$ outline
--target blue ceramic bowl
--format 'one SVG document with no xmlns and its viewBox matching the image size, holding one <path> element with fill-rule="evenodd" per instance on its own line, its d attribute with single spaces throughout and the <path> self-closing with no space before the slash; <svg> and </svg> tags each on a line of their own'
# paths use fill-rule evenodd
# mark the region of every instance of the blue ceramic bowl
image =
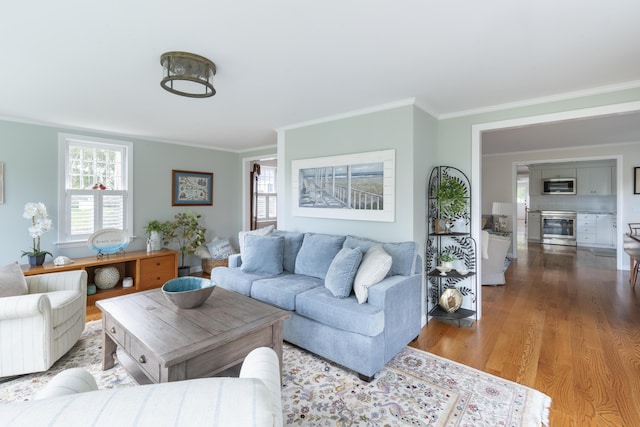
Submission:
<svg viewBox="0 0 640 427">
<path fill-rule="evenodd" d="M 196 277 L 180 277 L 167 281 L 162 287 L 162 292 L 169 301 L 179 307 L 185 309 L 198 307 L 206 301 L 212 293 L 215 286 L 210 280 Z"/>
</svg>

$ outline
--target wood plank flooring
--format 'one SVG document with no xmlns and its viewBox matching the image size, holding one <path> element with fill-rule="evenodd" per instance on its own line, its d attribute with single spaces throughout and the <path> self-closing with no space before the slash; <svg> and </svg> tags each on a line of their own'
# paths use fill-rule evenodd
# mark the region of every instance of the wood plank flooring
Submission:
<svg viewBox="0 0 640 427">
<path fill-rule="evenodd" d="M 640 426 L 640 286 L 629 287 L 629 271 L 616 271 L 615 258 L 594 256 L 589 250 L 550 245 L 524 244 L 518 248 L 518 257 L 507 270 L 505 287 L 483 286 L 483 317 L 470 328 L 460 328 L 434 320 L 428 323 L 413 346 L 541 391 L 552 397 L 550 426 Z"/>
</svg>

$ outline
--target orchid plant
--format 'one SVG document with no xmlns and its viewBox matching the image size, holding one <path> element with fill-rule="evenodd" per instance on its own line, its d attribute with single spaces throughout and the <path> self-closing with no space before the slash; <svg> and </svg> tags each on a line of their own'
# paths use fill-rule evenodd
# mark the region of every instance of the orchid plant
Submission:
<svg viewBox="0 0 640 427">
<path fill-rule="evenodd" d="M 52 220 L 48 218 L 46 206 L 41 202 L 28 202 L 25 206 L 23 217 L 26 218 L 31 219 L 31 225 L 28 229 L 28 231 L 33 240 L 32 249 L 31 251 L 23 251 L 22 256 L 37 256 L 43 254 L 53 256 L 50 252 L 40 250 L 40 243 L 41 235 L 51 230 L 52 228 Z"/>
</svg>

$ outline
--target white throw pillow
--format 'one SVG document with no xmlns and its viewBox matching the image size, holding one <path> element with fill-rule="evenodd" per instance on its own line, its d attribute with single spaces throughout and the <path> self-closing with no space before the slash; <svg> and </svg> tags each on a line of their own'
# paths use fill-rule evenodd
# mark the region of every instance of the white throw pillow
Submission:
<svg viewBox="0 0 640 427">
<path fill-rule="evenodd" d="M 384 278 L 391 268 L 392 261 L 392 257 L 383 249 L 382 245 L 374 245 L 364 255 L 357 272 L 354 282 L 354 291 L 359 304 L 365 303 L 368 298 L 368 288 L 379 282 Z"/>
<path fill-rule="evenodd" d="M 262 228 L 250 231 L 243 231 L 239 232 L 238 237 L 240 252 L 242 255 L 244 251 L 244 239 L 247 234 L 250 234 L 260 236 L 268 236 L 275 228 L 274 224 L 269 226 Z"/>
<path fill-rule="evenodd" d="M 210 253 L 208 249 L 205 245 L 200 245 L 195 249 L 194 254 L 196 256 L 203 259 L 210 259 L 212 258 Z"/>
<path fill-rule="evenodd" d="M 25 277 L 18 263 L 15 262 L 0 268 L 0 297 L 16 296 L 28 294 L 28 289 Z"/>
</svg>

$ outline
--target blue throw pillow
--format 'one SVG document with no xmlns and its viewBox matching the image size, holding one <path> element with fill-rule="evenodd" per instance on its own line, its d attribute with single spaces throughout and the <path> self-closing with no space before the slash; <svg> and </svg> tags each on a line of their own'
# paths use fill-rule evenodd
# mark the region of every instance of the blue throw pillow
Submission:
<svg viewBox="0 0 640 427">
<path fill-rule="evenodd" d="M 302 246 L 299 251 L 295 264 L 295 273 L 324 279 L 331 263 L 337 254 L 342 248 L 345 236 L 341 236 L 322 234 L 306 233 L 303 239 Z"/>
<path fill-rule="evenodd" d="M 336 297 L 341 298 L 345 298 L 349 296 L 353 288 L 354 279 L 363 256 L 361 251 L 357 248 L 343 248 L 338 253 L 333 260 L 330 265 L 325 278 L 325 287 Z"/>
<path fill-rule="evenodd" d="M 378 244 L 382 244 L 384 249 L 392 258 L 392 265 L 388 275 L 400 275 L 409 276 L 414 274 L 415 264 L 416 246 L 415 242 L 411 241 L 395 243 L 382 243 L 364 238 L 352 236 L 347 236 L 343 246 L 349 248 L 354 248 L 358 247 L 365 253 L 372 247 Z"/>
<path fill-rule="evenodd" d="M 284 236 L 273 237 L 269 236 L 260 236 L 248 234 L 244 240 L 244 251 L 242 255 L 241 271 L 249 273 L 261 273 L 277 275 L 283 273 Z"/>
<path fill-rule="evenodd" d="M 293 273 L 295 270 L 295 264 L 296 258 L 301 247 L 304 235 L 301 233 L 279 230 L 273 230 L 272 236 L 284 236 L 284 253 L 283 270 Z"/>
</svg>

